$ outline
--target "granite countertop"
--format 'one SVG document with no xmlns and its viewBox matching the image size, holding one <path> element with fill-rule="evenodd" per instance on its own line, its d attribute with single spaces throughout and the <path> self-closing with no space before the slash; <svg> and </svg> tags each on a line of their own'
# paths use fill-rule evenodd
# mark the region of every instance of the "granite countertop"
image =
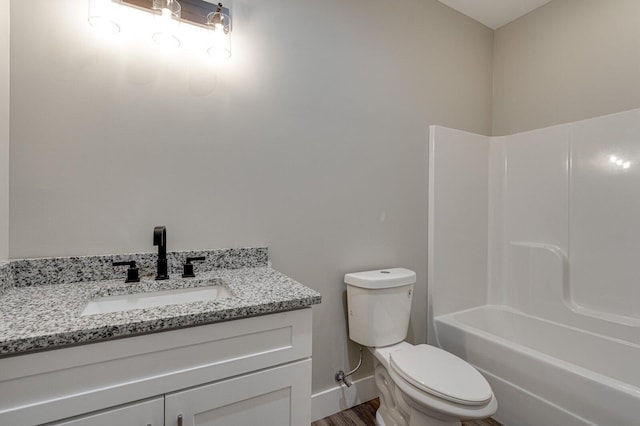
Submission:
<svg viewBox="0 0 640 426">
<path fill-rule="evenodd" d="M 18 355 L 34 351 L 61 348 L 82 343 L 95 343 L 103 340 L 230 320 L 308 307 L 321 302 L 320 294 L 269 267 L 250 267 L 239 269 L 218 269 L 197 274 L 196 278 L 179 278 L 179 274 L 166 281 L 157 281 L 142 278 L 142 283 L 124 283 L 122 279 L 19 287 L 11 288 L 0 295 L 0 356 Z M 88 302 L 96 297 L 216 284 L 221 283 L 229 289 L 232 296 L 212 301 L 169 305 L 159 307 L 81 316 Z"/>
</svg>

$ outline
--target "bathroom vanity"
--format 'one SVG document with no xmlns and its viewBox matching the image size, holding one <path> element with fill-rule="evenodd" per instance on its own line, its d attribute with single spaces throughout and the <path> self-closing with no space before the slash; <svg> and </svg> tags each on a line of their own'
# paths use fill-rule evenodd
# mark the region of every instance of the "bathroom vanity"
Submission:
<svg viewBox="0 0 640 426">
<path fill-rule="evenodd" d="M 223 284 L 230 295 L 216 300 L 159 306 L 150 308 L 82 315 L 88 303 L 107 294 L 120 294 L 128 287 L 119 279 L 8 288 L 0 297 L 0 425 L 122 425 L 159 426 L 279 424 L 308 425 L 310 421 L 312 304 L 320 303 L 320 294 L 268 267 L 252 265 L 246 268 L 230 269 L 221 268 L 199 273 L 200 281 L 176 280 L 163 281 L 161 286 L 192 286 L 194 282 Z M 157 291 L 152 281 L 128 291 Z"/>
</svg>

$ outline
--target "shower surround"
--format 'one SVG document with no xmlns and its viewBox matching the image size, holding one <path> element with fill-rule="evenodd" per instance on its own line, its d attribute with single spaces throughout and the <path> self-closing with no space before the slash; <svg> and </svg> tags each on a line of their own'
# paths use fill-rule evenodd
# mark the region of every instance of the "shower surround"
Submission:
<svg viewBox="0 0 640 426">
<path fill-rule="evenodd" d="M 487 137 L 436 126 L 430 128 L 429 218 L 429 341 L 471 362 L 486 375 L 498 398 L 499 410 L 495 418 L 507 425 L 547 424 L 578 425 L 637 425 L 640 403 L 640 219 L 640 109 L 508 136 Z"/>
</svg>

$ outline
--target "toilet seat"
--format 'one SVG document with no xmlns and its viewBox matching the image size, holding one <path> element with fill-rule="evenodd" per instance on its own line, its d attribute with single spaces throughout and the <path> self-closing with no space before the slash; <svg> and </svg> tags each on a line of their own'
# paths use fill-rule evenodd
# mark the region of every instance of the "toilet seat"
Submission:
<svg viewBox="0 0 640 426">
<path fill-rule="evenodd" d="M 462 421 L 471 420 L 489 417 L 495 413 L 498 405 L 496 399 L 493 395 L 487 403 L 483 405 L 465 405 L 450 401 L 422 390 L 414 386 L 410 383 L 402 378 L 393 368 L 388 368 L 388 373 L 392 382 L 396 386 L 403 396 L 406 403 L 414 409 L 430 418 L 434 418 L 444 421 Z"/>
<path fill-rule="evenodd" d="M 477 406 L 486 405 L 491 399 L 493 394 L 490 386 L 484 377 L 472 366 L 465 361 L 437 347 L 426 345 L 417 345 L 390 353 L 390 367 L 400 378 L 419 390 L 451 402 L 467 406 Z"/>
</svg>

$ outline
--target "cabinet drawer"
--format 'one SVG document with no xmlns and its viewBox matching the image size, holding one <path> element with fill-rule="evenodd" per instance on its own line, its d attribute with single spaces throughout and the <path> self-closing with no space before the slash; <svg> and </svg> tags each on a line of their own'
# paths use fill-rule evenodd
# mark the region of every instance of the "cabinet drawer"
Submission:
<svg viewBox="0 0 640 426">
<path fill-rule="evenodd" d="M 48 424 L 45 426 L 113 426 L 117 425 L 136 426 L 164 426 L 164 397 L 159 397 L 153 399 L 125 405 L 86 415 Z"/>
<path fill-rule="evenodd" d="M 241 425 L 308 426 L 310 421 L 311 359 L 257 372 L 234 378 L 166 395 L 165 400 L 165 426 L 236 426 Z"/>
</svg>

